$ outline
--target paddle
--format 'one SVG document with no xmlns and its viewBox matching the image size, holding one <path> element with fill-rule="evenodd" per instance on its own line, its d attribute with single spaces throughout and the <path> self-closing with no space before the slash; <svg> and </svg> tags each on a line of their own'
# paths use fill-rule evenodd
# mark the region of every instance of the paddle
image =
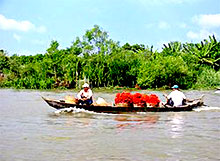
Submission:
<svg viewBox="0 0 220 161">
<path fill-rule="evenodd" d="M 187 99 L 188 102 L 192 102 L 196 100 L 202 100 L 202 102 L 205 95 L 203 94 L 200 98 L 192 99 Z"/>
</svg>

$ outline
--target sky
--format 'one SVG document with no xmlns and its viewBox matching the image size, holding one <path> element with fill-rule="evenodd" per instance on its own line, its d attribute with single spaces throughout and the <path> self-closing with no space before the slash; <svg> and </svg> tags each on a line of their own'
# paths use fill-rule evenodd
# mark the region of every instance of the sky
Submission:
<svg viewBox="0 0 220 161">
<path fill-rule="evenodd" d="M 109 36 L 112 40 L 120 42 L 121 47 L 124 43 L 135 44 L 143 44 L 146 46 L 154 45 L 154 50 L 161 50 L 163 44 L 173 41 L 179 41 L 183 43 L 188 42 L 199 42 L 204 39 L 207 39 L 209 35 L 214 35 L 219 41 L 220 35 L 220 0 L 0 0 L 0 49 L 7 51 L 8 55 L 18 54 L 19 55 L 34 55 L 38 53 L 44 54 L 49 47 L 52 40 L 57 40 L 60 45 L 59 49 L 64 49 L 71 46 L 72 42 L 78 37 L 82 37 L 87 30 L 91 29 L 96 25 L 100 26 L 104 31 L 108 32 Z"/>
</svg>

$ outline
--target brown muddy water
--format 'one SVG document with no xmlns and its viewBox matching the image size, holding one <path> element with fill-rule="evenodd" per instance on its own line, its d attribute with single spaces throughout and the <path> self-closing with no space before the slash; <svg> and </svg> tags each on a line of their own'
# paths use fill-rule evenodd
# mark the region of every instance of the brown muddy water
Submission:
<svg viewBox="0 0 220 161">
<path fill-rule="evenodd" d="M 197 98 L 205 93 L 205 106 L 198 110 L 190 112 L 180 112 L 176 113 L 172 112 L 158 113 L 118 114 L 102 114 L 83 111 L 76 111 L 72 113 L 61 113 L 46 104 L 41 98 L 41 96 L 52 98 L 61 99 L 68 95 L 76 95 L 70 91 L 57 92 L 22 90 L 0 89 L 0 161 L 71 161 L 75 160 L 80 161 L 104 161 L 108 160 L 113 161 L 141 161 L 145 160 L 164 161 L 177 161 L 194 160 L 198 161 L 209 160 L 220 160 L 220 93 L 213 91 L 184 91 L 187 97 L 192 98 Z M 99 92 L 94 94 L 95 99 L 101 97 L 105 99 L 109 102 L 113 102 L 115 94 L 103 93 Z M 156 93 L 163 101 L 162 92 L 157 92 L 140 91 L 144 93 Z"/>
</svg>

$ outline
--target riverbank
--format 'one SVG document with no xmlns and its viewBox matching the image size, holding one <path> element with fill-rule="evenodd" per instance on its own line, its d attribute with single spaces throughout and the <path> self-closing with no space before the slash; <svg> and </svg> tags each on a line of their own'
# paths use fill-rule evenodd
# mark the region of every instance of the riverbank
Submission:
<svg viewBox="0 0 220 161">
<path fill-rule="evenodd" d="M 96 88 L 91 88 L 94 92 L 98 92 L 115 93 L 119 93 L 125 91 L 131 92 L 146 91 L 161 91 L 161 92 L 165 91 L 169 91 L 172 89 L 170 88 L 164 88 L 148 89 L 144 89 L 138 88 L 140 89 L 135 88 L 119 87 L 98 87 L 100 88 L 94 87 Z M 12 88 L 0 88 L 1 89 L 18 90 L 16 91 L 22 90 L 39 91 L 43 91 L 54 92 L 61 93 L 66 91 L 70 91 L 77 92 L 82 89 L 75 88 L 71 89 L 58 89 L 60 88 L 52 89 L 34 89 Z M 206 88 L 186 89 L 181 89 L 179 90 L 186 91 L 211 91 L 220 90 L 220 87 L 208 87 L 210 88 Z"/>
</svg>

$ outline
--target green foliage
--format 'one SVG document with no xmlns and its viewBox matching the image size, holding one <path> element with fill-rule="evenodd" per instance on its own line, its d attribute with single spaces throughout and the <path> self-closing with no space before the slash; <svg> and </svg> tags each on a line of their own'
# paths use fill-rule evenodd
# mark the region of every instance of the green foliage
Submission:
<svg viewBox="0 0 220 161">
<path fill-rule="evenodd" d="M 164 48 L 163 49 L 162 54 L 168 56 L 166 55 L 171 55 L 176 56 L 181 54 L 182 50 L 182 44 L 179 42 L 171 42 L 169 43 L 167 44 L 169 45 L 164 44 Z"/>
<path fill-rule="evenodd" d="M 138 84 L 145 87 L 150 88 L 156 88 L 165 86 L 171 84 L 178 84 L 182 87 L 186 85 L 184 81 L 184 77 L 187 77 L 188 68 L 181 57 L 179 56 L 176 57 L 172 56 L 168 56 L 164 57 L 160 56 L 155 59 L 151 61 L 147 61 L 140 66 L 140 71 L 138 77 Z"/>
<path fill-rule="evenodd" d="M 134 52 L 143 51 L 145 50 L 145 46 L 143 44 L 139 45 L 140 44 L 131 45 L 128 43 L 126 43 L 126 44 L 122 46 L 122 49 L 126 50 L 130 50 Z"/>
<path fill-rule="evenodd" d="M 8 57 L 7 57 L 5 52 L 4 51 L 4 50 L 0 50 L 0 73 L 3 69 L 8 68 L 9 68 L 9 61 L 8 63 L 9 59 Z"/>
<path fill-rule="evenodd" d="M 193 88 L 207 88 L 205 89 L 212 87 L 219 87 L 220 85 L 220 71 L 216 72 L 215 70 L 211 69 L 205 68 L 198 77 L 197 81 L 195 85 L 193 85 Z"/>
<path fill-rule="evenodd" d="M 193 43 L 188 44 L 188 43 L 183 46 L 186 52 L 187 52 L 190 54 L 195 55 L 201 65 L 205 65 L 210 66 L 217 71 L 220 69 L 220 42 L 217 41 L 214 35 L 212 36 L 213 37 L 209 36 L 210 41 L 206 40 L 200 42 L 202 43 L 192 44 Z"/>
<path fill-rule="evenodd" d="M 102 30 L 99 26 L 95 25 L 91 30 L 87 30 L 81 38 L 77 37 L 72 43 L 70 47 L 65 49 L 59 49 L 59 43 L 54 39 L 51 43 L 45 54 L 39 54 L 32 56 L 19 56 L 17 55 L 7 56 L 6 51 L 0 50 L 0 73 L 4 73 L 4 77 L 0 77 L 0 87 L 9 87 L 35 89 L 68 88 L 77 88 L 82 81 L 88 80 L 92 87 L 134 87 L 137 83 L 143 88 L 155 88 L 166 87 L 177 83 L 182 88 L 207 88 L 219 86 L 220 52 L 220 42 L 216 40 L 214 36 L 208 38 L 210 40 L 205 40 L 195 44 L 189 43 L 171 42 L 165 45 L 161 52 L 153 51 L 153 46 L 150 48 L 142 44 L 137 44 L 131 45 L 127 43 L 120 48 L 119 42 L 112 41 L 107 32 Z"/>
</svg>

